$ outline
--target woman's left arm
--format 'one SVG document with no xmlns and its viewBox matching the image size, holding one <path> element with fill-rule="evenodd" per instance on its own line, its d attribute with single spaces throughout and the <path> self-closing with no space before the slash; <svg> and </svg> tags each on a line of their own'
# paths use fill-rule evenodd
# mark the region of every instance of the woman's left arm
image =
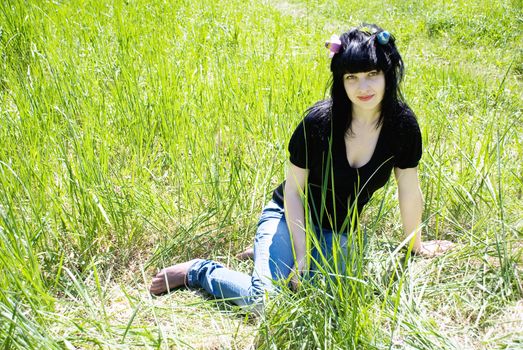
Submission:
<svg viewBox="0 0 523 350">
<path fill-rule="evenodd" d="M 417 254 L 422 250 L 421 235 L 421 223 L 423 207 L 423 199 L 418 178 L 417 167 L 413 168 L 405 168 L 407 169 L 394 168 L 394 172 L 398 188 L 398 197 L 403 228 L 405 236 L 409 236 L 412 232 L 416 231 L 416 233 L 413 237 L 413 252 Z"/>
<path fill-rule="evenodd" d="M 412 249 L 413 253 L 427 257 L 431 257 L 442 254 L 454 245 L 448 241 L 434 241 L 422 242 L 421 233 L 421 223 L 423 207 L 423 198 L 419 182 L 417 167 L 405 169 L 394 168 L 395 177 L 398 187 L 398 196 L 401 216 L 404 232 L 406 237 L 410 235 L 415 231 L 416 232 L 413 236 L 413 245 Z"/>
</svg>

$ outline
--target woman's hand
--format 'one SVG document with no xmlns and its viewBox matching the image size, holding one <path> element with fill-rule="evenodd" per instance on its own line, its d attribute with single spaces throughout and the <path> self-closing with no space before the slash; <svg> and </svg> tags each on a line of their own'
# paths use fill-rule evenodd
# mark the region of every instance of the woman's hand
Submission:
<svg viewBox="0 0 523 350">
<path fill-rule="evenodd" d="M 291 290 L 295 292 L 300 288 L 301 282 L 301 274 L 295 269 L 294 268 L 291 272 L 290 284 Z"/>
<path fill-rule="evenodd" d="M 412 250 L 414 254 L 422 256 L 426 258 L 430 258 L 443 255 L 448 251 L 452 249 L 456 245 L 452 242 L 447 240 L 432 240 L 428 241 L 422 242 L 420 248 L 416 250 Z"/>
</svg>

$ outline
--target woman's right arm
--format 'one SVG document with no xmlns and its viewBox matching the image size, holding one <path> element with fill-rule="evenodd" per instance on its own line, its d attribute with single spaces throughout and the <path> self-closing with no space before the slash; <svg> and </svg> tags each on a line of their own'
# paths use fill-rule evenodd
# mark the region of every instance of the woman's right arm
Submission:
<svg viewBox="0 0 523 350">
<path fill-rule="evenodd" d="M 309 170 L 301 168 L 289 163 L 284 190 L 284 207 L 286 220 L 292 237 L 294 249 L 296 256 L 297 272 L 300 273 L 304 271 L 306 267 L 306 247 L 304 209 L 304 191 L 309 172 Z"/>
</svg>

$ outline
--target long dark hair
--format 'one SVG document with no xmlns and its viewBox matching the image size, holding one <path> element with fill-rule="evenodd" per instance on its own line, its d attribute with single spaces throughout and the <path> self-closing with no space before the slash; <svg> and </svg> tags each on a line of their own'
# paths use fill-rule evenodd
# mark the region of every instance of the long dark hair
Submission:
<svg viewBox="0 0 523 350">
<path fill-rule="evenodd" d="M 400 84 L 404 74 L 404 64 L 395 44 L 395 38 L 391 34 L 387 44 L 378 43 L 377 35 L 385 30 L 376 25 L 370 24 L 365 24 L 361 26 L 352 28 L 340 36 L 341 48 L 332 58 L 330 68 L 332 73 L 331 84 L 331 99 L 317 104 L 307 112 L 315 114 L 330 114 L 333 130 L 333 135 L 342 134 L 350 130 L 352 115 L 351 103 L 345 90 L 343 76 L 347 73 L 367 72 L 373 70 L 378 70 L 383 72 L 385 76 L 385 91 L 381 106 L 381 112 L 376 126 L 378 127 L 385 122 L 391 121 L 396 114 L 407 107 L 404 102 L 400 89 Z"/>
</svg>

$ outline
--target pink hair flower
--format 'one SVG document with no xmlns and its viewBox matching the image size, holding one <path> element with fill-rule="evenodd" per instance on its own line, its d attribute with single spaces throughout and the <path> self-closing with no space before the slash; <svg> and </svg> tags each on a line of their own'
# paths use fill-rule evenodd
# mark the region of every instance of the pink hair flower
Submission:
<svg viewBox="0 0 523 350">
<path fill-rule="evenodd" d="M 331 36 L 330 40 L 326 41 L 325 46 L 329 51 L 329 58 L 332 58 L 335 54 L 339 52 L 342 46 L 340 39 L 337 35 L 336 36 L 335 34 Z"/>
</svg>

